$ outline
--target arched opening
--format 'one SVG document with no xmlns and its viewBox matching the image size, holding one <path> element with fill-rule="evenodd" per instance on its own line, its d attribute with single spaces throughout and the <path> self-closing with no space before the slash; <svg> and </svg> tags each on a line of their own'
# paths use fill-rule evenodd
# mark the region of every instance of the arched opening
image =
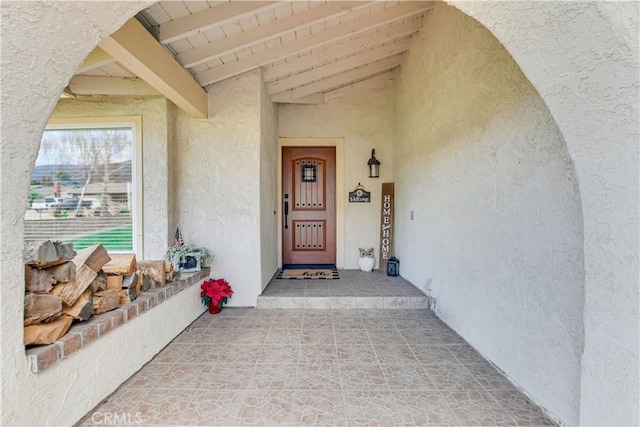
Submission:
<svg viewBox="0 0 640 427">
<path fill-rule="evenodd" d="M 403 276 L 426 291 L 435 301 L 438 315 L 529 394 L 531 398 L 567 424 L 577 423 L 580 387 L 580 360 L 584 343 L 582 313 L 584 294 L 583 229 L 578 182 L 564 139 L 542 99 L 499 41 L 484 27 L 452 6 L 438 5 L 426 19 L 423 30 L 413 41 L 413 46 L 394 83 L 394 175 L 398 215 L 396 221 L 397 241 L 404 243 L 395 251 L 403 263 Z M 536 374 L 539 369 L 555 379 L 551 381 Z"/>
<path fill-rule="evenodd" d="M 637 22 L 637 5 L 610 6 L 549 4 L 533 11 L 526 5 L 479 5 L 459 6 L 492 31 L 513 56 L 549 108 L 564 137 L 581 183 L 585 238 L 585 255 L 587 275 L 586 289 L 589 310 L 583 315 L 588 339 L 583 360 L 582 391 L 580 401 L 581 423 L 632 424 L 637 418 L 637 388 L 628 387 L 627 362 L 637 371 L 637 336 L 637 322 L 628 322 L 629 318 L 637 318 L 637 289 L 633 286 L 637 278 L 637 262 L 618 263 L 618 259 L 633 259 L 638 246 L 630 230 L 637 230 L 637 154 L 634 150 L 637 121 L 617 117 L 616 100 L 622 93 L 637 101 L 632 83 L 624 79 L 614 81 L 612 76 L 637 74 L 637 54 L 637 42 L 623 34 L 614 40 L 604 40 L 597 34 L 605 34 L 616 16 L 627 16 L 621 8 Z M 20 256 L 6 242 L 22 242 L 24 206 L 23 202 L 42 131 L 59 95 L 75 68 L 98 41 L 108 35 L 143 6 L 139 4 L 63 4 L 52 10 L 41 3 L 3 5 L 3 47 L 2 236 L 3 281 L 2 302 L 3 367 L 3 386 L 14 391 L 10 397 L 3 392 L 3 421 L 21 424 L 35 422 L 18 413 L 23 405 L 42 403 L 43 396 L 29 394 L 31 388 L 46 377 L 30 378 L 18 332 L 21 328 L 22 268 Z M 615 42 L 630 56 L 628 60 L 600 59 L 595 48 L 579 43 L 587 32 L 593 45 L 608 46 Z M 567 49 L 581 49 L 585 56 L 573 55 L 572 60 L 555 69 L 558 51 L 566 53 Z M 529 24 L 532 12 L 538 17 L 554 16 L 558 25 L 548 29 L 542 24 Z M 59 23 L 66 21 L 73 16 L 83 36 L 60 31 Z M 589 77 L 587 89 L 574 87 L 574 76 L 583 72 Z M 616 216 L 605 228 L 599 225 L 600 218 L 611 216 L 613 208 L 628 215 Z M 600 86 L 592 82 L 602 79 L 608 83 L 609 98 L 599 95 Z M 602 322 L 597 315 L 596 305 L 612 316 L 610 321 Z M 610 330 L 619 330 L 620 341 L 607 336 Z M 610 299 L 607 290 L 613 282 L 617 293 Z M 601 190 L 603 184 L 613 183 L 616 189 Z M 584 12 L 579 20 L 572 20 L 576 11 Z M 629 174 L 619 175 L 615 169 L 630 170 Z M 41 39 L 49 40 L 46 47 L 41 47 Z M 538 40 L 534 47 L 526 40 Z M 604 415 L 602 407 L 612 408 Z M 610 396 L 623 396 L 614 401 Z"/>
<path fill-rule="evenodd" d="M 579 181 L 584 235 L 584 307 L 583 316 L 585 340 L 581 361 L 579 424 L 602 425 L 637 424 L 639 415 L 636 403 L 640 397 L 638 382 L 629 381 L 628 366 L 637 377 L 638 363 L 630 361 L 639 355 L 638 326 L 637 254 L 640 246 L 638 240 L 638 152 L 637 148 L 638 108 L 637 78 L 640 51 L 637 37 L 629 32 L 631 28 L 638 29 L 639 13 L 638 4 L 541 4 L 534 13 L 549 17 L 534 25 L 529 19 L 531 10 L 528 4 L 505 3 L 486 9 L 478 4 L 453 4 L 489 29 L 510 53 L 543 99 L 563 135 Z M 621 52 L 618 58 L 601 58 L 597 52 L 611 50 Z M 634 111 L 635 117 L 629 120 L 618 112 L 627 108 Z M 613 213 L 610 206 L 616 206 L 615 211 L 628 213 L 624 219 Z M 611 89 L 619 94 L 607 100 L 603 96 Z M 617 324 L 615 338 L 608 325 Z M 614 32 L 615 41 L 602 35 Z M 626 107 L 614 100 L 628 99 Z M 602 318 L 603 312 L 611 317 L 606 322 Z M 619 400 L 611 396 L 625 396 Z"/>
</svg>

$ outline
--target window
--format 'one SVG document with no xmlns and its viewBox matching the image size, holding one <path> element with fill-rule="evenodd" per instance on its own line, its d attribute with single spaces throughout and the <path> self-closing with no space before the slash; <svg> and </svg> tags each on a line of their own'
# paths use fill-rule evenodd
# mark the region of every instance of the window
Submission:
<svg viewBox="0 0 640 427">
<path fill-rule="evenodd" d="M 139 162 L 141 158 L 141 121 L 139 117 L 122 117 L 124 118 L 53 119 L 44 131 L 35 167 L 32 174 L 30 191 L 25 219 L 25 240 L 59 240 L 73 243 L 76 250 L 100 243 L 108 250 L 114 252 L 141 252 L 141 242 L 136 237 L 141 229 L 138 195 L 141 182 Z"/>
<path fill-rule="evenodd" d="M 317 174 L 315 165 L 302 165 L 302 182 L 316 182 L 316 178 Z"/>
</svg>

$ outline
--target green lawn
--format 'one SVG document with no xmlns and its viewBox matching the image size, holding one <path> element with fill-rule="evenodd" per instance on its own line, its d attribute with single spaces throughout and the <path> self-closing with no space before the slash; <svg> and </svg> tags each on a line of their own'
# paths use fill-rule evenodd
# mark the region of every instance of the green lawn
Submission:
<svg viewBox="0 0 640 427">
<path fill-rule="evenodd" d="M 92 234 L 69 240 L 68 242 L 72 243 L 75 250 L 81 249 L 98 244 L 102 244 L 107 250 L 118 251 L 133 251 L 132 238 L 132 227 L 124 227 L 94 234 Z"/>
</svg>

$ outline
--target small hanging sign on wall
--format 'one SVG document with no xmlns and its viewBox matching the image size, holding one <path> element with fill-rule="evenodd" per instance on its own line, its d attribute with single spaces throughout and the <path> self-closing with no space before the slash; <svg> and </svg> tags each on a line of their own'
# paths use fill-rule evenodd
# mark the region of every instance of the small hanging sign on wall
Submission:
<svg viewBox="0 0 640 427">
<path fill-rule="evenodd" d="M 371 201 L 370 192 L 365 191 L 363 186 L 359 183 L 355 190 L 349 193 L 349 203 L 368 203 Z"/>
<path fill-rule="evenodd" d="M 383 183 L 382 186 L 381 222 L 380 245 L 380 256 L 379 269 L 382 271 L 387 271 L 387 263 L 391 256 L 393 248 L 393 222 L 394 200 L 394 183 Z"/>
</svg>

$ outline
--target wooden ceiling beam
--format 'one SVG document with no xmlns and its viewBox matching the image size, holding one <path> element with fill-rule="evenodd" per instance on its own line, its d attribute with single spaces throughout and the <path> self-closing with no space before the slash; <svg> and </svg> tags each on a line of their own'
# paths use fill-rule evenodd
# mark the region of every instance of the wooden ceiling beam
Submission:
<svg viewBox="0 0 640 427">
<path fill-rule="evenodd" d="M 347 14 L 353 9 L 371 3 L 365 2 L 348 1 L 350 2 L 329 2 L 312 8 L 236 34 L 217 41 L 176 54 L 176 59 L 187 69 L 235 51 L 294 31 L 300 28 L 312 25 L 317 22 Z"/>
<path fill-rule="evenodd" d="M 375 61 L 407 51 L 410 47 L 411 39 L 405 37 L 405 39 L 389 44 L 321 66 L 274 82 L 267 85 L 269 96 L 277 93 L 313 82 L 341 72 L 363 66 Z"/>
<path fill-rule="evenodd" d="M 203 86 L 218 82 L 225 79 L 236 75 L 274 62 L 285 57 L 307 51 L 324 44 L 361 33 L 373 28 L 413 15 L 418 14 L 433 8 L 435 2 L 402 2 L 397 5 L 366 15 L 361 16 L 351 21 L 334 26 L 283 44 L 281 46 L 263 51 L 241 60 L 225 64 L 196 74 L 196 80 Z"/>
<path fill-rule="evenodd" d="M 394 71 L 388 71 L 366 79 L 362 80 L 324 93 L 324 100 L 328 101 L 342 97 L 355 92 L 371 90 L 382 87 L 387 83 L 393 80 L 394 75 Z"/>
<path fill-rule="evenodd" d="M 163 44 L 167 44 L 190 36 L 214 27 L 224 25 L 247 16 L 256 14 L 273 8 L 278 5 L 279 1 L 229 1 L 202 11 L 171 21 L 159 25 L 157 29 L 158 40 Z"/>
<path fill-rule="evenodd" d="M 291 96 L 293 99 L 302 98 L 320 92 L 324 92 L 355 81 L 398 67 L 401 63 L 403 58 L 403 54 L 398 54 L 369 64 L 365 66 L 346 71 L 329 77 L 297 88 L 291 89 Z"/>
<path fill-rule="evenodd" d="M 293 99 L 291 96 L 291 91 L 284 92 L 274 95 L 270 98 L 272 102 L 281 103 L 307 104 L 322 104 L 324 101 L 324 97 L 322 93 L 318 93 L 314 94 L 301 98 Z"/>
<path fill-rule="evenodd" d="M 308 68 L 322 64 L 330 59 L 350 54 L 367 47 L 376 45 L 402 37 L 410 35 L 418 31 L 422 28 L 422 21 L 408 22 L 395 26 L 332 46 L 326 49 L 315 51 L 313 53 L 282 63 L 269 67 L 263 68 L 263 79 L 268 82 Z"/>
<path fill-rule="evenodd" d="M 160 93 L 144 81 L 138 78 L 114 77 L 92 76 L 74 76 L 69 83 L 69 87 L 72 93 L 76 95 L 99 95 L 122 96 L 126 95 L 133 96 L 145 96 L 160 95 Z"/>
<path fill-rule="evenodd" d="M 106 52 L 99 47 L 96 47 L 85 59 L 76 72 L 76 74 L 81 74 L 86 72 L 115 62 L 115 59 Z"/>
<path fill-rule="evenodd" d="M 67 87 L 65 87 L 60 95 L 60 98 L 65 99 L 72 98 L 76 98 L 76 96 L 71 90 L 68 85 Z"/>
<path fill-rule="evenodd" d="M 193 78 L 136 19 L 132 18 L 113 34 L 101 42 L 100 47 L 132 73 L 145 81 L 155 89 L 189 114 L 198 118 L 207 118 L 207 94 Z"/>
</svg>

